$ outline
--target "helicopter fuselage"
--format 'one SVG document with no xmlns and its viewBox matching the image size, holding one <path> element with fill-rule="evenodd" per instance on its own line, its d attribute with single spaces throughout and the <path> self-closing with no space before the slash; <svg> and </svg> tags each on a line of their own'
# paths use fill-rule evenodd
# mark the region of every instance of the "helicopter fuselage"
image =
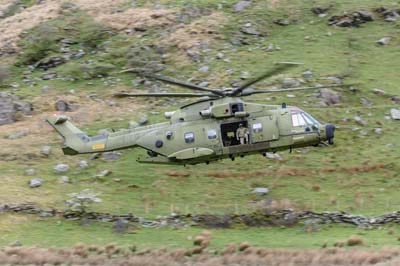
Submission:
<svg viewBox="0 0 400 266">
<path fill-rule="evenodd" d="M 136 147 L 140 147 L 147 150 L 148 157 L 137 159 L 142 163 L 179 164 L 184 165 L 188 164 L 207 163 L 221 159 L 228 158 L 235 159 L 235 157 L 258 153 L 262 154 L 284 150 L 317 145 L 322 142 L 327 141 L 333 145 L 334 131 L 334 126 L 330 124 L 323 124 L 319 122 L 310 115 L 297 107 L 291 107 L 284 105 L 267 105 L 245 102 L 237 97 L 224 97 L 226 98 L 205 99 L 182 107 L 174 112 L 167 112 L 165 117 L 169 118 L 169 122 L 161 123 L 129 129 L 124 129 L 116 132 L 90 137 L 75 127 L 66 117 L 60 116 L 51 117 L 47 120 L 64 138 L 63 150 L 65 154 L 72 155 L 85 153 L 104 152 Z M 246 135 L 246 140 L 240 139 L 239 127 Z"/>
</svg>

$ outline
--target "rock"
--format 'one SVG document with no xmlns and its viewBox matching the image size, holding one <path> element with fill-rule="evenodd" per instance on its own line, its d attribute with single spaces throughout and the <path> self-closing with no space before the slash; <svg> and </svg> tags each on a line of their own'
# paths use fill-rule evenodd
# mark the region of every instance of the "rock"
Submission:
<svg viewBox="0 0 400 266">
<path fill-rule="evenodd" d="M 320 78 L 320 80 L 324 80 L 329 82 L 331 84 L 340 84 L 338 85 L 342 84 L 342 80 L 340 78 L 332 76 L 328 76 L 330 77 L 324 77 Z"/>
<path fill-rule="evenodd" d="M 320 89 L 320 97 L 323 98 L 323 102 L 328 106 L 337 104 L 341 102 L 339 94 L 332 90 L 327 88 L 322 88 L 324 89 Z"/>
<path fill-rule="evenodd" d="M 382 16 L 386 22 L 393 22 L 397 20 L 400 16 L 399 14 L 399 10 L 390 10 L 384 7 L 381 7 L 374 10 Z"/>
<path fill-rule="evenodd" d="M 137 124 L 138 122 L 139 126 L 142 126 L 148 123 L 148 116 L 145 114 L 141 114 L 139 118 L 138 119 Z"/>
<path fill-rule="evenodd" d="M 307 79 L 308 80 L 313 78 L 313 72 L 310 70 L 306 70 L 308 71 L 304 71 L 302 74 L 303 78 Z"/>
<path fill-rule="evenodd" d="M 394 95 L 396 96 L 392 96 L 391 99 L 393 102 L 398 103 L 400 102 L 400 96 Z"/>
<path fill-rule="evenodd" d="M 58 111 L 67 112 L 72 111 L 76 111 L 79 107 L 79 105 L 74 103 L 70 103 L 66 101 L 62 100 L 58 100 L 55 104 L 55 109 Z"/>
<path fill-rule="evenodd" d="M 13 97 L 3 92 L 0 92 L 0 125 L 9 124 L 15 122 L 15 110 L 14 101 Z"/>
<path fill-rule="evenodd" d="M 8 137 L 7 135 L 7 139 L 12 139 L 10 140 L 19 139 L 27 135 L 27 132 L 25 131 L 20 131 L 9 135 Z"/>
<path fill-rule="evenodd" d="M 381 45 L 385 45 L 389 44 L 389 43 L 391 39 L 390 37 L 384 37 L 380 39 L 376 42 Z"/>
<path fill-rule="evenodd" d="M 49 157 L 51 154 L 52 150 L 51 146 L 43 146 L 41 149 L 41 154 L 45 157 Z"/>
<path fill-rule="evenodd" d="M 19 101 L 14 101 L 14 109 L 16 112 L 20 112 L 26 115 L 31 115 L 33 110 L 33 106 L 32 103 Z"/>
<path fill-rule="evenodd" d="M 373 106 L 373 103 L 367 99 L 365 98 L 361 98 L 360 101 L 360 103 L 364 105 L 365 106 L 370 106 L 368 107 Z"/>
<path fill-rule="evenodd" d="M 282 87 L 285 88 L 292 88 L 297 87 L 302 83 L 299 80 L 291 78 L 286 78 L 283 80 Z"/>
<path fill-rule="evenodd" d="M 43 184 L 44 180 L 40 178 L 34 178 L 30 180 L 29 183 L 30 188 L 37 188 L 41 186 Z"/>
<path fill-rule="evenodd" d="M 85 169 L 89 167 L 89 164 L 84 160 L 80 160 L 78 164 L 81 169 Z"/>
<path fill-rule="evenodd" d="M 297 97 L 293 94 L 287 94 L 286 97 L 289 98 L 295 98 Z"/>
<path fill-rule="evenodd" d="M 382 135 L 383 131 L 383 129 L 381 128 L 375 128 L 374 131 L 374 133 L 378 135 Z"/>
<path fill-rule="evenodd" d="M 55 73 L 45 73 L 47 74 L 43 74 L 41 77 L 42 80 L 51 80 L 57 78 L 58 75 Z"/>
<path fill-rule="evenodd" d="M 386 95 L 386 92 L 383 90 L 376 88 L 375 87 L 372 91 L 373 93 L 379 95 L 383 96 Z"/>
<path fill-rule="evenodd" d="M 53 57 L 52 57 L 41 60 L 34 65 L 34 67 L 39 68 L 41 68 L 45 70 L 56 67 L 60 65 L 65 63 L 66 61 L 63 57 L 55 56 Z"/>
<path fill-rule="evenodd" d="M 13 243 L 9 245 L 12 247 L 20 247 L 24 245 L 18 240 L 17 240 Z"/>
<path fill-rule="evenodd" d="M 202 81 L 204 82 L 200 82 L 198 85 L 202 87 L 206 87 L 210 84 L 206 81 Z"/>
<path fill-rule="evenodd" d="M 65 164 L 57 164 L 54 168 L 55 172 L 58 173 L 62 173 L 66 172 L 70 169 L 69 165 Z"/>
<path fill-rule="evenodd" d="M 41 88 L 42 93 L 46 93 L 50 91 L 50 87 L 46 85 Z"/>
<path fill-rule="evenodd" d="M 258 188 L 254 188 L 252 192 L 252 193 L 261 195 L 265 195 L 268 194 L 269 190 L 268 188 L 264 187 L 256 187 Z"/>
<path fill-rule="evenodd" d="M 374 19 L 372 12 L 364 10 L 360 10 L 356 12 L 360 17 L 363 21 L 373 21 Z"/>
<path fill-rule="evenodd" d="M 101 159 L 105 161 L 115 161 L 119 159 L 121 157 L 122 153 L 118 152 L 106 152 L 102 154 Z"/>
<path fill-rule="evenodd" d="M 262 34 L 260 32 L 253 28 L 249 27 L 244 27 L 240 29 L 240 33 L 241 32 L 248 35 L 252 35 L 261 36 Z"/>
<path fill-rule="evenodd" d="M 314 7 L 313 9 L 312 7 L 312 12 L 317 15 L 325 14 L 329 11 L 330 7 Z"/>
<path fill-rule="evenodd" d="M 209 66 L 203 66 L 199 68 L 198 71 L 201 72 L 205 73 L 209 71 L 210 67 L 209 69 Z"/>
<path fill-rule="evenodd" d="M 356 123 L 363 126 L 367 126 L 368 124 L 369 123 L 364 120 L 359 116 L 356 116 L 353 118 Z"/>
<path fill-rule="evenodd" d="M 67 184 L 72 182 L 71 181 L 69 177 L 67 176 L 61 176 L 59 179 L 59 183 Z"/>
<path fill-rule="evenodd" d="M 265 157 L 269 159 L 274 159 L 280 161 L 284 160 L 283 159 L 282 156 L 281 156 L 277 153 L 268 153 L 268 152 L 264 154 Z"/>
<path fill-rule="evenodd" d="M 36 170 L 34 169 L 28 169 L 25 171 L 26 175 L 28 175 L 32 176 L 36 174 Z"/>
<path fill-rule="evenodd" d="M 113 172 L 109 170 L 103 170 L 94 176 L 96 177 L 94 178 L 100 178 L 100 179 L 104 177 L 108 176 Z"/>
<path fill-rule="evenodd" d="M 250 6 L 251 5 L 251 1 L 240 1 L 236 3 L 233 7 L 233 11 L 236 12 L 240 12 L 244 10 Z"/>
<path fill-rule="evenodd" d="M 273 19 L 273 23 L 274 23 L 281 26 L 286 26 L 290 25 L 290 22 L 288 20 L 284 19 Z"/>
<path fill-rule="evenodd" d="M 400 120 L 400 109 L 398 109 L 392 108 L 390 111 L 391 118 L 394 120 Z"/>
</svg>

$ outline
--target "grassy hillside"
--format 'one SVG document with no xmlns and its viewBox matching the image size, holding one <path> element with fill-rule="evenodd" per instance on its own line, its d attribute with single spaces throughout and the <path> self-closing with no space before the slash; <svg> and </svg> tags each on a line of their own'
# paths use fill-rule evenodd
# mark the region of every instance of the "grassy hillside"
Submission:
<svg viewBox="0 0 400 266">
<path fill-rule="evenodd" d="M 14 40 L 17 52 L 3 56 L 3 65 L 11 74 L 3 81 L 2 90 L 13 93 L 34 104 L 35 111 L 32 116 L 21 117 L 16 124 L 1 126 L 0 203 L 34 203 L 43 207 L 64 209 L 67 194 L 89 188 L 101 194 L 102 202 L 93 206 L 93 210 L 114 213 L 130 213 L 149 218 L 174 212 L 187 213 L 246 213 L 255 209 L 262 197 L 251 193 L 253 187 L 267 187 L 271 190 L 265 198 L 287 207 L 320 211 L 343 211 L 367 215 L 376 215 L 399 210 L 400 202 L 398 191 L 400 184 L 399 122 L 387 118 L 391 108 L 399 107 L 390 97 L 399 94 L 399 21 L 387 22 L 374 10 L 382 6 L 395 10 L 400 8 L 398 3 L 391 1 L 252 1 L 250 6 L 239 12 L 234 11 L 235 1 L 133 1 L 110 1 L 108 8 L 85 6 L 83 1 L 65 3 L 49 1 L 58 15 L 24 29 Z M 60 140 L 42 119 L 55 112 L 54 103 L 60 98 L 80 105 L 76 111 L 67 113 L 81 128 L 92 134 L 103 128 L 122 128 L 146 113 L 151 123 L 164 121 L 161 113 L 173 110 L 190 100 L 182 99 L 114 99 L 111 94 L 122 89 L 183 91 L 177 88 L 154 83 L 144 83 L 135 75 L 118 73 L 124 67 L 150 68 L 179 79 L 197 82 L 207 81 L 210 87 L 229 87 L 233 83 L 243 82 L 242 76 L 255 77 L 279 61 L 300 61 L 305 65 L 258 84 L 257 89 L 281 84 L 284 77 L 302 78 L 302 71 L 311 70 L 314 76 L 303 85 L 321 83 L 320 77 L 343 77 L 345 83 L 355 83 L 358 90 L 336 89 L 341 96 L 340 105 L 319 107 L 317 103 L 321 101 L 314 92 L 297 92 L 290 98 L 286 93 L 247 97 L 248 101 L 271 104 L 284 102 L 303 108 L 319 120 L 333 123 L 338 126 L 334 146 L 310 148 L 281 153 L 281 161 L 252 156 L 210 164 L 183 167 L 142 165 L 135 162 L 136 157 L 145 155 L 141 150 L 125 150 L 117 161 L 91 160 L 86 156 L 65 157 L 59 149 Z M 80 242 L 91 244 L 114 242 L 122 245 L 135 244 L 142 248 L 165 246 L 175 248 L 191 245 L 187 238 L 201 232 L 201 228 L 179 229 L 135 229 L 134 234 L 122 235 L 112 233 L 112 224 L 94 223 L 84 226 L 77 222 L 49 218 L 42 220 L 30 216 L 2 214 L 0 221 L 0 245 L 6 245 L 18 240 L 27 245 L 64 246 Z M 400 228 L 396 225 L 378 230 L 367 231 L 343 225 L 323 226 L 314 232 L 307 232 L 302 224 L 291 228 L 239 228 L 213 231 L 216 248 L 232 242 L 248 241 L 256 245 L 277 248 L 319 248 L 326 240 L 330 245 L 355 234 L 363 235 L 367 247 L 396 246 Z M 373 12 L 374 20 L 351 28 L 328 26 L 329 17 L 366 9 Z M 0 28 L 16 16 L 29 16 L 29 8 L 48 8 L 28 1 L 25 10 L 14 10 L 0 21 Z M 68 58 L 64 63 L 46 70 L 31 66 L 55 57 Z M 46 180 L 40 188 L 32 189 L 26 184 L 34 176 Z M 71 168 L 67 173 L 57 174 L 52 168 L 58 163 L 67 163 Z M 318 17 L 311 8 L 332 6 L 325 17 Z M 39 152 L 43 145 L 51 145 L 53 153 L 47 159 Z M 100 181 L 92 177 L 106 169 L 113 173 Z M 26 136 L 13 140 L 7 139 L 8 135 L 26 130 Z M 388 45 L 380 45 L 375 42 L 383 37 L 392 37 Z M 59 177 L 67 175 L 73 183 L 60 184 Z M 56 73 L 58 78 L 42 80 L 43 74 Z M 81 169 L 78 165 L 80 160 L 88 160 L 89 168 Z M 273 23 L 277 19 L 288 20 L 289 26 L 283 26 Z M 386 95 L 373 94 L 375 87 L 386 91 Z M 356 116 L 361 117 L 368 125 L 357 124 Z M 30 176 L 24 172 L 34 168 L 37 174 Z M 243 33 L 244 29 L 253 29 L 253 34 Z M 205 66 L 209 67 L 207 72 L 198 71 Z"/>
</svg>

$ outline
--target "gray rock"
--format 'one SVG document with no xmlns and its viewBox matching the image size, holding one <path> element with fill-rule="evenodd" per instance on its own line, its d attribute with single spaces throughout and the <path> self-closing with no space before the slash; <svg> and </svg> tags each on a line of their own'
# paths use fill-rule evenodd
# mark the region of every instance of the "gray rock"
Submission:
<svg viewBox="0 0 400 266">
<path fill-rule="evenodd" d="M 16 112 L 20 112 L 26 115 L 31 115 L 33 110 L 33 106 L 32 103 L 19 101 L 14 101 L 14 108 Z"/>
<path fill-rule="evenodd" d="M 62 100 L 58 100 L 55 104 L 55 109 L 58 111 L 67 112 L 72 111 L 76 111 L 79 107 L 79 105 L 75 103 L 70 103 L 66 101 Z"/>
<path fill-rule="evenodd" d="M 393 102 L 398 103 L 400 102 L 400 96 L 394 95 L 396 96 L 392 96 L 391 99 Z"/>
<path fill-rule="evenodd" d="M 356 123 L 362 126 L 367 126 L 368 124 L 368 122 L 364 120 L 359 116 L 356 116 L 353 118 Z"/>
<path fill-rule="evenodd" d="M 372 91 L 373 93 L 379 95 L 383 96 L 386 95 L 386 92 L 383 90 L 376 88 L 375 87 Z"/>
<path fill-rule="evenodd" d="M 287 94 L 286 97 L 289 98 L 295 98 L 297 97 L 293 94 Z"/>
<path fill-rule="evenodd" d="M 52 150 L 51 146 L 43 146 L 41 149 L 41 154 L 46 157 L 49 157 L 51 155 L 52 151 Z"/>
<path fill-rule="evenodd" d="M 203 66 L 199 68 L 198 71 L 201 72 L 205 73 L 209 71 L 209 66 Z"/>
<path fill-rule="evenodd" d="M 320 90 L 320 97 L 323 98 L 323 102 L 327 105 L 333 105 L 337 104 L 341 102 L 339 94 L 332 90 L 327 88 L 324 88 Z"/>
<path fill-rule="evenodd" d="M 83 169 L 85 169 L 89 167 L 89 164 L 84 160 L 80 160 L 82 161 L 78 161 L 80 162 L 78 163 L 80 168 Z"/>
<path fill-rule="evenodd" d="M 17 139 L 19 139 L 27 135 L 27 132 L 25 131 L 20 131 L 9 135 L 8 137 L 7 135 L 7 138 L 12 140 Z"/>
<path fill-rule="evenodd" d="M 240 1 L 236 3 L 233 7 L 233 11 L 236 12 L 240 12 L 244 10 L 250 6 L 251 5 L 251 1 Z"/>
<path fill-rule="evenodd" d="M 303 78 L 308 79 L 308 80 L 313 78 L 313 72 L 310 70 L 306 70 L 308 71 L 304 71 L 302 74 Z"/>
<path fill-rule="evenodd" d="M 142 126 L 148 123 L 148 116 L 145 114 L 141 114 L 139 118 L 138 119 L 137 124 L 138 122 L 139 126 Z"/>
<path fill-rule="evenodd" d="M 292 88 L 297 87 L 302 83 L 298 80 L 293 78 L 286 78 L 283 80 L 282 87 L 285 88 Z"/>
<path fill-rule="evenodd" d="M 263 35 L 260 32 L 253 28 L 249 27 L 244 27 L 240 29 L 240 33 L 241 32 L 248 35 L 253 35 L 258 36 Z"/>
<path fill-rule="evenodd" d="M 252 192 L 252 193 L 261 195 L 265 195 L 268 194 L 269 190 L 268 188 L 264 187 L 256 187 L 258 188 L 254 188 Z"/>
<path fill-rule="evenodd" d="M 105 161 L 113 161 L 117 160 L 121 157 L 122 153 L 118 152 L 107 152 L 102 154 L 101 159 Z"/>
<path fill-rule="evenodd" d="M 50 91 L 50 87 L 46 85 L 41 88 L 42 93 L 46 93 Z"/>
<path fill-rule="evenodd" d="M 94 178 L 102 178 L 108 176 L 113 172 L 109 170 L 103 170 L 94 176 L 96 177 Z"/>
<path fill-rule="evenodd" d="M 34 178 L 30 180 L 29 183 L 30 188 L 35 188 L 39 187 L 43 184 L 44 180 L 40 178 Z"/>
<path fill-rule="evenodd" d="M 204 82 L 199 83 L 199 86 L 204 87 L 206 87 L 210 84 L 206 81 L 202 81 Z"/>
<path fill-rule="evenodd" d="M 398 109 L 392 108 L 390 111 L 391 118 L 394 120 L 400 120 L 400 109 Z"/>
<path fill-rule="evenodd" d="M 47 74 L 43 74 L 41 77 L 42 80 L 51 80 L 57 78 L 58 75 L 55 73 L 45 73 Z"/>
<path fill-rule="evenodd" d="M 36 174 L 36 170 L 34 169 L 28 169 L 25 171 L 26 175 L 28 175 L 32 176 Z"/>
<path fill-rule="evenodd" d="M 332 84 L 342 84 L 342 80 L 340 78 L 332 76 L 328 76 L 330 77 L 324 77 L 320 78 L 320 80 L 324 80 L 327 81 Z"/>
<path fill-rule="evenodd" d="M 378 135 L 382 135 L 383 131 L 383 129 L 381 128 L 375 128 L 374 131 L 374 133 Z"/>
<path fill-rule="evenodd" d="M 9 124 L 15 122 L 15 112 L 14 101 L 13 97 L 3 92 L 0 92 L 0 125 Z"/>
<path fill-rule="evenodd" d="M 12 247 L 20 247 L 24 245 L 20 242 L 22 241 L 17 240 L 13 243 L 9 245 Z"/>
<path fill-rule="evenodd" d="M 281 26 L 286 26 L 290 25 L 290 22 L 288 20 L 284 19 L 273 19 L 273 23 L 274 23 Z"/>
<path fill-rule="evenodd" d="M 364 10 L 360 10 L 356 12 L 360 17 L 363 21 L 373 21 L 374 19 L 372 12 Z"/>
<path fill-rule="evenodd" d="M 390 37 L 384 37 L 380 39 L 376 42 L 381 45 L 385 45 L 389 44 L 389 43 L 391 39 Z"/>
<path fill-rule="evenodd" d="M 59 179 L 59 183 L 67 184 L 72 182 L 71 181 L 69 177 L 67 176 L 61 176 Z"/>
<path fill-rule="evenodd" d="M 68 164 L 57 164 L 54 168 L 55 172 L 58 173 L 62 173 L 67 172 L 70 168 Z"/>
<path fill-rule="evenodd" d="M 368 107 L 373 106 L 373 103 L 367 99 L 365 98 L 361 98 L 360 101 L 360 103 L 364 105 L 365 106 L 370 106 Z"/>
<path fill-rule="evenodd" d="M 276 160 L 281 161 L 283 160 L 282 156 L 277 153 L 268 153 L 268 152 L 264 154 L 265 157 L 269 159 L 273 159 Z"/>
</svg>

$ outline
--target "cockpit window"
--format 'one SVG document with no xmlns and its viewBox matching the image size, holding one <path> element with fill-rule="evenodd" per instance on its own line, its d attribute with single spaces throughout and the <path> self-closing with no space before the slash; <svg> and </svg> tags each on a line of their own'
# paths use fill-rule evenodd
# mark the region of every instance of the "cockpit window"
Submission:
<svg viewBox="0 0 400 266">
<path fill-rule="evenodd" d="M 312 125 L 317 124 L 317 121 L 310 115 L 304 112 L 292 112 L 292 125 L 295 127 L 308 125 Z"/>
</svg>

